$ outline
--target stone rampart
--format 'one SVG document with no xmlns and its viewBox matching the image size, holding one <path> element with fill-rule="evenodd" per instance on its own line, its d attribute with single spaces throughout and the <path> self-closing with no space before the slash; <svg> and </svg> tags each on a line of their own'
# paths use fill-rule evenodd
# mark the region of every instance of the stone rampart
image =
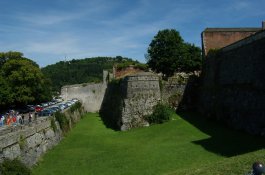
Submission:
<svg viewBox="0 0 265 175">
<path fill-rule="evenodd" d="M 154 107 L 161 99 L 160 87 L 159 82 L 159 78 L 156 74 L 144 72 L 133 75 L 128 76 L 121 80 L 116 80 L 109 83 L 104 98 L 100 111 L 100 115 L 102 119 L 106 126 L 115 129 L 124 131 L 133 128 L 145 126 L 150 125 L 144 120 L 144 116 L 152 113 Z"/>
<path fill-rule="evenodd" d="M 148 122 L 144 121 L 144 116 L 151 114 L 155 105 L 161 100 L 161 96 L 159 82 L 159 78 L 157 75 L 150 73 L 145 72 L 139 73 L 134 75 L 128 76 L 123 80 L 122 85 L 123 103 L 122 107 L 121 120 L 121 130 L 128 130 L 135 127 L 139 127 L 148 125 Z"/>
<path fill-rule="evenodd" d="M 30 167 L 36 163 L 41 155 L 45 153 L 54 146 L 58 144 L 61 140 L 63 136 L 61 129 L 58 122 L 52 117 L 40 117 L 36 120 L 29 124 L 25 125 L 9 126 L 5 126 L 0 128 L 0 163 L 6 158 L 13 159 L 17 158 Z M 73 124 L 79 121 L 81 116 L 85 112 L 81 109 L 72 112 L 69 110 L 64 111 L 65 115 L 68 119 L 70 121 L 69 125 L 70 129 L 73 125 Z"/>
<path fill-rule="evenodd" d="M 84 107 L 85 111 L 90 112 L 98 112 L 102 103 L 107 86 L 106 80 L 108 76 L 108 72 L 107 71 L 103 71 L 103 82 L 101 83 L 88 83 L 72 85 L 67 86 L 63 86 L 61 90 L 61 95 L 64 100 L 69 100 L 75 98 L 79 99 L 82 103 Z"/>
<path fill-rule="evenodd" d="M 0 135 L 0 162 L 5 158 L 13 159 L 18 158 L 24 163 L 28 166 L 31 166 L 36 163 L 39 157 L 43 154 L 49 149 L 58 144 L 62 137 L 61 133 L 60 128 L 57 122 L 55 122 L 56 126 L 56 131 L 51 126 L 51 122 L 50 118 L 40 118 L 35 122 L 34 122 L 29 125 L 17 126 L 12 126 L 5 128 L 1 128 Z"/>
<path fill-rule="evenodd" d="M 265 30 L 252 36 L 226 47 L 215 53 L 213 53 L 206 58 L 203 68 L 202 75 L 202 83 L 198 105 L 199 111 L 206 116 L 215 118 L 219 120 L 223 121 L 236 128 L 245 130 L 255 134 L 265 134 L 265 71 L 264 67 L 265 63 Z"/>
<path fill-rule="evenodd" d="M 96 83 L 89 83 L 87 84 L 83 84 L 67 86 L 62 87 L 61 94 L 62 98 L 65 100 L 69 100 L 75 98 L 79 99 L 83 103 L 84 107 L 87 112 L 98 112 L 102 103 L 102 102 L 105 92 L 107 86 L 103 83 L 94 84 Z"/>
</svg>

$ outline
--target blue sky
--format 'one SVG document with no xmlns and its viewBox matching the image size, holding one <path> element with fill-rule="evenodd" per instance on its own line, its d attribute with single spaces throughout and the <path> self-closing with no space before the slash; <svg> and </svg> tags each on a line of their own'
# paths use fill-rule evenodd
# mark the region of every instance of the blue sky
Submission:
<svg viewBox="0 0 265 175">
<path fill-rule="evenodd" d="M 17 51 L 24 53 L 24 56 L 33 60 L 42 67 L 59 61 L 100 56 L 115 56 L 119 55 L 139 60 L 141 62 L 145 62 L 144 55 L 147 51 L 148 46 L 153 38 L 159 30 L 168 29 L 174 29 L 178 30 L 185 41 L 201 47 L 200 33 L 207 27 L 261 27 L 262 20 L 265 20 L 265 0 L 165 0 L 0 0 L 0 52 Z"/>
</svg>

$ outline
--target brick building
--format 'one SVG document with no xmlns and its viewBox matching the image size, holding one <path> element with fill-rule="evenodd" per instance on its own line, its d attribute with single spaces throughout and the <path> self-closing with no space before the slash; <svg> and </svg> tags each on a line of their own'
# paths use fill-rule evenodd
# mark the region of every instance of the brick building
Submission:
<svg viewBox="0 0 265 175">
<path fill-rule="evenodd" d="M 256 33 L 257 32 L 265 29 L 265 23 L 263 20 L 262 24 L 262 28 L 207 28 L 203 31 L 201 35 L 202 41 L 202 48 L 203 56 L 206 56 L 210 49 L 217 49 L 222 48 L 235 42 L 243 39 L 247 37 Z"/>
</svg>

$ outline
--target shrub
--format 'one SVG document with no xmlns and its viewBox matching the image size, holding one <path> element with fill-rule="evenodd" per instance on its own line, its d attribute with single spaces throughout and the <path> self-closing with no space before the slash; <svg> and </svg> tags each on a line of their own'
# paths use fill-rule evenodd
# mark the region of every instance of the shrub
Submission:
<svg viewBox="0 0 265 175">
<path fill-rule="evenodd" d="M 155 106 L 154 105 L 153 113 L 150 115 L 145 116 L 144 118 L 150 123 L 163 123 L 171 119 L 172 114 L 174 114 L 174 110 L 167 105 L 160 103 Z"/>
<path fill-rule="evenodd" d="M 30 175 L 31 173 L 31 171 L 27 166 L 17 159 L 12 160 L 6 159 L 0 164 L 0 174 L 3 175 Z"/>
<path fill-rule="evenodd" d="M 70 127 L 69 129 L 69 121 L 66 117 L 65 114 L 58 112 L 56 112 L 55 115 L 55 117 L 59 124 L 61 129 L 62 129 L 63 133 L 67 133 L 65 132 L 69 131 Z"/>
</svg>

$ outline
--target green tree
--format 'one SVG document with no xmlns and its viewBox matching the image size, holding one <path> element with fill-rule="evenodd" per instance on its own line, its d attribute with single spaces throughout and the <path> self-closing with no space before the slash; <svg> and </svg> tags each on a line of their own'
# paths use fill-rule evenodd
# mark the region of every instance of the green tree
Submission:
<svg viewBox="0 0 265 175">
<path fill-rule="evenodd" d="M 201 62 L 201 53 L 200 48 L 190 44 L 184 42 L 178 31 L 174 29 L 164 29 L 166 30 L 159 31 L 149 45 L 146 57 L 148 66 L 156 72 L 162 72 L 166 77 L 170 76 L 174 74 L 174 72 L 181 71 L 192 71 L 200 68 Z"/>
<path fill-rule="evenodd" d="M 5 107 L 9 104 L 11 104 L 13 101 L 13 95 L 11 91 L 11 89 L 8 84 L 6 80 L 5 80 L 3 76 L 0 75 L 0 95 L 1 93 L 0 98 L 0 106 Z"/>
<path fill-rule="evenodd" d="M 200 70 L 202 65 L 202 60 L 201 49 L 193 44 L 186 43 L 186 52 L 184 56 L 185 59 L 183 59 L 183 65 L 181 66 L 181 70 L 184 71 L 188 72 L 196 70 Z"/>
<path fill-rule="evenodd" d="M 16 59 L 23 58 L 23 53 L 14 51 L 11 51 L 7 52 L 0 52 L 0 67 L 9 59 Z"/>
<path fill-rule="evenodd" d="M 29 103 L 42 101 L 51 98 L 51 94 L 49 91 L 50 88 L 48 86 L 46 78 L 45 78 L 40 69 L 36 64 L 35 62 L 26 58 L 22 58 L 16 59 L 18 58 L 14 59 L 8 59 L 2 67 L 2 74 L 5 78 L 8 86 L 11 90 L 10 94 L 14 98 L 13 100 L 15 104 L 25 104 Z"/>
</svg>

